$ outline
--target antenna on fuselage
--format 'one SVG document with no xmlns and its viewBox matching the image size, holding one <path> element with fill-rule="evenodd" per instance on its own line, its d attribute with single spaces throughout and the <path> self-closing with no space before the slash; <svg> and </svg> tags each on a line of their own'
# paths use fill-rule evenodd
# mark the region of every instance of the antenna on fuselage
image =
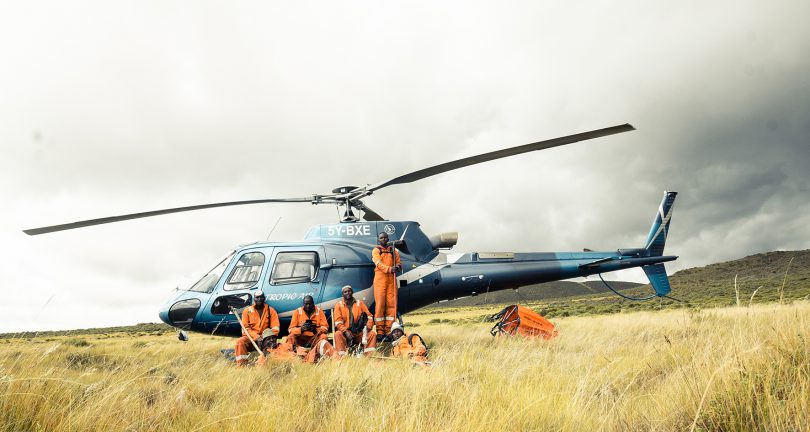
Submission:
<svg viewBox="0 0 810 432">
<path fill-rule="evenodd" d="M 272 234 L 278 225 L 281 219 L 281 215 L 277 220 L 274 225 L 271 229 L 267 236 L 266 240 L 269 241 Z"/>
</svg>

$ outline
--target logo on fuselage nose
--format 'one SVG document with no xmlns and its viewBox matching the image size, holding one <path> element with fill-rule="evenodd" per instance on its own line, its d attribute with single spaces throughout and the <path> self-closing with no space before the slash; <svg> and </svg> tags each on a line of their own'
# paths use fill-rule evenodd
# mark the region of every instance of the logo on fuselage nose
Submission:
<svg viewBox="0 0 810 432">
<path fill-rule="evenodd" d="M 389 235 L 389 236 L 394 234 L 395 233 L 395 229 L 394 225 L 390 224 L 386 224 L 383 229 L 384 232 Z"/>
</svg>

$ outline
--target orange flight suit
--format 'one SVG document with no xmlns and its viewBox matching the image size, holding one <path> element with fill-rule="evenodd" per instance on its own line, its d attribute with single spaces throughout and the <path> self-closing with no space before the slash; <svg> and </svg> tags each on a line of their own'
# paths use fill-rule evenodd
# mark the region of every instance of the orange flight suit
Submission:
<svg viewBox="0 0 810 432">
<path fill-rule="evenodd" d="M 309 363 L 315 363 L 324 358 L 330 358 L 334 359 L 339 358 L 339 356 L 334 348 L 325 337 L 317 342 L 303 357 L 304 362 Z"/>
<path fill-rule="evenodd" d="M 410 358 L 413 362 L 423 364 L 427 362 L 426 353 L 427 355 L 427 349 L 417 334 L 412 334 L 410 335 L 404 335 L 392 343 L 393 346 L 392 357 Z"/>
<path fill-rule="evenodd" d="M 328 324 L 324 312 L 316 305 L 312 315 L 308 316 L 302 307 L 297 308 L 293 313 L 292 319 L 289 328 L 289 335 L 287 339 L 287 343 L 296 346 L 307 348 L 314 347 L 316 343 L 327 338 L 328 328 Z M 316 332 L 302 332 L 301 327 L 307 320 L 312 320 L 317 328 Z"/>
<path fill-rule="evenodd" d="M 345 300 L 342 299 L 337 302 L 333 311 L 332 316 L 335 328 L 334 337 L 334 341 L 338 354 L 342 356 L 346 354 L 348 349 L 348 343 L 344 332 L 350 329 L 351 325 L 356 325 L 360 319 L 360 314 L 365 313 L 369 317 L 365 328 L 367 341 L 363 351 L 364 355 L 368 356 L 372 354 L 376 351 L 376 335 L 372 333 L 373 319 L 372 315 L 363 301 L 355 299 L 350 308 L 346 305 Z M 352 332 L 353 337 L 356 345 L 362 343 L 363 332 L 362 329 L 358 332 Z"/>
<path fill-rule="evenodd" d="M 266 355 L 269 357 L 280 360 L 295 359 L 296 357 L 295 353 L 291 344 L 287 343 L 278 343 L 275 348 L 270 348 L 266 349 Z"/>
<path fill-rule="evenodd" d="M 277 312 L 266 304 L 262 309 L 258 310 L 253 306 L 245 308 L 242 313 L 242 323 L 247 331 L 247 335 L 243 329 L 243 336 L 237 340 L 235 348 L 235 357 L 238 366 L 244 366 L 247 362 L 249 352 L 254 350 L 253 344 L 249 341 L 258 339 L 266 329 L 270 328 L 274 335 L 278 335 L 280 328 L 279 318 Z"/>
<path fill-rule="evenodd" d="M 393 271 L 393 266 L 402 264 L 399 253 L 394 247 L 390 246 L 386 248 L 376 245 L 372 251 L 372 260 L 375 266 L 373 283 L 375 303 L 375 311 L 374 320 L 376 327 L 377 334 L 382 335 L 389 333 L 391 326 L 396 319 L 397 311 L 397 296 L 396 275 Z"/>
</svg>

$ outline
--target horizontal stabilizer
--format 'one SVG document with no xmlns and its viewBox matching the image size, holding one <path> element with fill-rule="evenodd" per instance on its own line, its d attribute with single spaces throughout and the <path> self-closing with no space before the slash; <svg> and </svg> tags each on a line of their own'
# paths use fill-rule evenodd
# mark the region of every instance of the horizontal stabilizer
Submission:
<svg viewBox="0 0 810 432">
<path fill-rule="evenodd" d="M 652 287 L 656 293 L 657 296 L 661 297 L 665 296 L 671 292 L 671 289 L 668 277 L 663 263 L 657 263 L 659 264 L 647 265 L 642 267 L 649 280 Z"/>
</svg>

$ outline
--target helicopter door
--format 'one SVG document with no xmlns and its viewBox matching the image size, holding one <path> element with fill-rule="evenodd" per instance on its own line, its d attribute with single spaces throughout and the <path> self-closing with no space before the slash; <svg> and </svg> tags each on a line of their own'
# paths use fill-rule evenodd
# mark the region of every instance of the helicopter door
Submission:
<svg viewBox="0 0 810 432">
<path fill-rule="evenodd" d="M 288 322 L 292 311 L 302 305 L 303 299 L 306 295 L 312 295 L 316 303 L 320 303 L 323 292 L 322 287 L 326 277 L 326 271 L 319 268 L 323 255 L 322 249 L 316 246 L 309 248 L 276 248 L 269 277 L 265 277 L 262 282 L 262 289 L 265 293 L 267 302 L 278 311 L 283 320 L 286 316 Z"/>
<path fill-rule="evenodd" d="M 213 295 L 209 299 L 209 304 L 203 309 L 205 326 L 204 331 L 216 334 L 228 334 L 237 335 L 241 333 L 240 325 L 231 312 L 231 307 L 238 310 L 253 304 L 253 293 L 260 284 L 268 259 L 272 253 L 272 248 L 265 248 L 248 249 L 237 256 L 239 257 L 224 268 L 223 277 L 217 277 L 212 284 Z"/>
</svg>

